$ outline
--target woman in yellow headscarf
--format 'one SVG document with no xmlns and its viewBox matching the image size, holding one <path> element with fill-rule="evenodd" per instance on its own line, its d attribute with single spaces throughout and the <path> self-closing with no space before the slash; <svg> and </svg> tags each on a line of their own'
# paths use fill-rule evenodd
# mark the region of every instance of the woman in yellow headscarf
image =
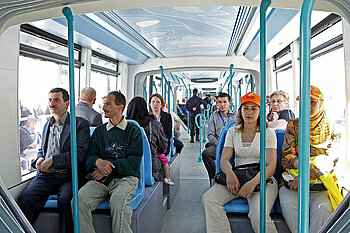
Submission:
<svg viewBox="0 0 350 233">
<path fill-rule="evenodd" d="M 324 105 L 324 98 L 322 92 L 316 87 L 311 85 L 310 126 L 310 159 L 322 154 L 327 155 L 327 148 L 330 143 L 330 125 L 326 115 L 326 111 Z M 285 133 L 285 138 L 282 150 L 282 159 L 281 164 L 284 169 L 298 169 L 299 156 L 303 156 L 299 154 L 299 118 L 289 121 Z M 289 189 L 283 186 L 279 189 L 279 194 L 283 215 L 288 226 L 292 233 L 298 232 L 298 176 L 296 176 Z M 331 214 L 332 208 L 330 200 L 327 191 L 319 191 L 315 192 L 310 192 L 310 233 L 318 232 Z M 317 169 L 314 165 L 310 165 L 310 180 L 313 180 L 319 177 Z"/>
</svg>

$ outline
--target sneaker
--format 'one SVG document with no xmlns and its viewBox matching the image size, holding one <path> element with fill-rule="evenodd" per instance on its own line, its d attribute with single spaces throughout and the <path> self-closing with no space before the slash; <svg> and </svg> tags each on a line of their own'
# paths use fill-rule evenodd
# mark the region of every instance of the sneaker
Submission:
<svg viewBox="0 0 350 233">
<path fill-rule="evenodd" d="M 169 180 L 168 178 L 164 178 L 163 182 L 166 184 L 173 186 L 174 184 L 169 177 Z"/>
</svg>

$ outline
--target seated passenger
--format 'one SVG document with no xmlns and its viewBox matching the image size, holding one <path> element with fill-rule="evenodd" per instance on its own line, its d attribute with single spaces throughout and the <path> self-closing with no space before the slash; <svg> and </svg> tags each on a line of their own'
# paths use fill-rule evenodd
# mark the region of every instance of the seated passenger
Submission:
<svg viewBox="0 0 350 233">
<path fill-rule="evenodd" d="M 147 104 L 145 100 L 141 97 L 134 97 L 130 102 L 128 106 L 127 115 L 127 119 L 132 119 L 139 123 L 140 126 L 144 128 L 149 141 L 152 159 L 152 173 L 154 178 L 158 181 L 162 181 L 168 184 L 173 185 L 170 179 L 168 160 L 164 154 L 168 147 L 168 140 L 163 131 L 162 125 L 156 120 L 149 113 L 147 109 Z M 161 171 L 163 167 L 163 172 Z"/>
<path fill-rule="evenodd" d="M 254 188 L 260 183 L 260 172 L 251 180 L 241 186 L 236 175 L 232 170 L 230 159 L 235 151 L 235 166 L 260 162 L 260 96 L 252 92 L 249 92 L 241 98 L 241 105 L 238 111 L 236 126 L 230 128 L 227 134 L 220 164 L 221 169 L 226 175 L 227 186 L 216 184 L 207 191 L 203 196 L 203 202 L 206 220 L 206 228 L 207 232 L 231 233 L 230 225 L 223 206 L 229 201 L 240 197 L 247 198 L 249 206 L 249 212 L 248 217 L 250 218 L 252 226 L 255 232 L 259 232 L 260 212 L 260 192 L 253 192 Z M 270 217 L 270 211 L 275 201 L 278 191 L 277 182 L 273 176 L 276 167 L 277 155 L 277 139 L 275 133 L 271 128 L 266 128 L 266 179 L 272 180 L 266 184 L 266 224 L 267 232 L 277 232 L 276 228 Z"/>
<path fill-rule="evenodd" d="M 21 156 L 25 156 L 25 153 L 23 153 L 25 150 L 30 149 L 35 149 L 39 142 L 39 135 L 34 132 L 34 130 L 38 120 L 37 118 L 31 115 L 29 115 L 24 126 L 20 127 L 20 150 Z"/>
<path fill-rule="evenodd" d="M 219 108 L 210 116 L 208 125 L 207 136 L 209 142 L 206 145 L 206 149 L 202 153 L 203 162 L 208 173 L 209 179 L 209 183 L 214 178 L 215 172 L 216 149 L 218 140 L 222 129 L 229 121 L 235 119 L 235 113 L 230 110 L 231 100 L 230 96 L 226 93 L 220 93 L 218 96 L 217 107 Z"/>
<path fill-rule="evenodd" d="M 274 121 L 268 123 L 269 127 L 276 129 L 276 128 L 285 129 L 289 120 L 294 119 L 295 117 L 294 113 L 289 109 L 289 95 L 285 92 L 281 90 L 273 92 L 270 96 L 270 98 L 272 110 L 278 114 L 278 120 Z"/>
<path fill-rule="evenodd" d="M 48 99 L 49 109 L 53 116 L 48 120 L 43 129 L 43 134 L 41 147 L 38 152 L 35 164 L 38 173 L 18 198 L 18 204 L 31 224 L 35 223 L 42 209 L 50 195 L 57 194 L 61 227 L 61 232 L 74 232 L 71 208 L 72 191 L 71 160 L 70 125 L 70 115 L 67 111 L 69 104 L 69 94 L 65 89 L 59 88 L 54 88 L 49 93 Z M 85 165 L 84 163 L 88 148 L 90 136 L 89 133 L 89 122 L 83 118 L 77 117 L 76 122 L 77 145 L 78 173 L 79 186 L 83 185 L 85 178 Z"/>
<path fill-rule="evenodd" d="M 86 185 L 81 188 L 78 193 L 79 199 L 80 232 L 86 232 L 91 233 L 95 232 L 91 212 L 108 197 L 111 198 L 109 202 L 112 219 L 112 231 L 121 233 L 132 232 L 131 227 L 132 209 L 129 204 L 138 187 L 138 183 L 140 175 L 140 165 L 143 153 L 141 130 L 135 125 L 126 121 L 122 114 L 126 104 L 126 100 L 123 94 L 118 91 L 111 91 L 104 100 L 103 110 L 105 113 L 105 117 L 109 119 L 108 123 L 100 125 L 96 128 L 91 138 L 88 154 L 86 160 L 86 167 L 88 172 L 92 172 L 92 180 L 88 181 Z"/>
<path fill-rule="evenodd" d="M 91 87 L 86 87 L 81 90 L 81 91 L 78 104 L 76 106 L 76 115 L 88 120 L 91 126 L 96 126 L 102 124 L 102 118 L 101 114 L 96 111 L 92 108 L 96 101 L 96 90 Z"/>
<path fill-rule="evenodd" d="M 330 143 L 330 126 L 326 115 L 326 111 L 324 105 L 324 98 L 322 92 L 316 87 L 311 85 L 310 125 L 310 157 L 315 157 L 322 154 L 327 154 L 327 148 Z M 283 215 L 288 226 L 292 233 L 298 232 L 298 176 L 296 176 L 289 189 L 283 186 L 279 189 L 279 194 Z M 310 193 L 310 233 L 317 233 L 331 214 L 332 208 L 330 200 L 327 191 L 314 191 Z M 298 169 L 299 165 L 298 143 L 299 129 L 299 117 L 289 122 L 285 132 L 285 140 L 282 149 L 282 168 L 287 169 L 294 168 Z M 310 179 L 318 178 L 317 168 L 313 165 L 310 166 Z"/>
</svg>

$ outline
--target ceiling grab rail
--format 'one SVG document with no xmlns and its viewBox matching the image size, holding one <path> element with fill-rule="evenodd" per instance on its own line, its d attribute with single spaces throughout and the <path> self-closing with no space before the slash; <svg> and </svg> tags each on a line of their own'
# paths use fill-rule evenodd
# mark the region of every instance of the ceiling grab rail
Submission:
<svg viewBox="0 0 350 233">
<path fill-rule="evenodd" d="M 310 62 L 311 52 L 310 48 L 311 34 L 311 13 L 315 0 L 304 0 L 301 11 L 300 22 L 300 96 L 300 105 L 299 109 L 300 113 L 299 124 L 299 154 L 304 155 L 299 158 L 299 165 L 298 198 L 298 233 L 305 233 L 309 232 L 309 188 L 310 172 L 309 168 L 310 158 Z"/>
<path fill-rule="evenodd" d="M 153 86 L 155 89 L 156 93 L 158 93 L 158 91 L 154 80 L 153 82 Z"/>
<path fill-rule="evenodd" d="M 260 99 L 260 116 L 266 116 L 266 11 L 270 4 L 271 4 L 271 0 L 262 0 L 260 7 L 260 70 L 261 74 Z M 260 117 L 260 232 L 265 233 L 266 231 L 266 181 L 266 134 L 266 117 Z"/>
<path fill-rule="evenodd" d="M 228 93 L 231 97 L 232 95 L 232 86 L 233 72 L 233 64 L 231 64 L 230 67 L 230 73 L 229 78 L 230 76 L 229 80 L 228 89 Z"/>
<path fill-rule="evenodd" d="M 164 95 L 164 75 L 163 68 L 164 67 L 160 66 L 159 67 L 161 71 L 161 94 L 163 98 Z"/>
<path fill-rule="evenodd" d="M 184 82 L 182 77 L 179 77 L 183 84 L 186 89 L 186 97 L 188 101 L 189 98 L 189 90 Z M 189 112 L 187 111 L 187 133 L 191 132 L 190 131 L 189 122 Z"/>
<path fill-rule="evenodd" d="M 73 27 L 73 20 L 74 20 L 71 9 L 69 7 L 65 7 L 62 11 L 68 22 L 68 40 L 69 74 L 69 78 L 70 100 L 70 113 L 71 147 L 71 165 L 72 169 L 73 207 L 74 229 L 74 233 L 79 233 L 79 219 L 78 198 L 78 186 L 77 163 L 77 148 L 76 125 L 75 102 L 75 96 L 74 73 L 74 50 Z"/>
<path fill-rule="evenodd" d="M 145 84 L 146 78 L 143 83 L 143 88 L 145 93 L 145 97 L 146 103 L 148 99 L 147 96 L 148 95 Z"/>
<path fill-rule="evenodd" d="M 171 85 L 170 87 L 170 81 L 165 80 L 166 84 L 168 87 L 166 88 L 167 92 L 168 106 L 168 112 L 170 115 L 170 100 L 171 98 L 170 93 L 170 89 Z"/>
<path fill-rule="evenodd" d="M 235 72 L 231 73 L 231 66 L 233 70 L 234 65 L 232 63 L 230 66 L 230 73 L 226 79 L 224 85 L 221 86 L 219 90 L 219 92 L 222 92 L 224 88 L 231 76 L 232 74 L 232 78 L 234 76 Z"/>
</svg>

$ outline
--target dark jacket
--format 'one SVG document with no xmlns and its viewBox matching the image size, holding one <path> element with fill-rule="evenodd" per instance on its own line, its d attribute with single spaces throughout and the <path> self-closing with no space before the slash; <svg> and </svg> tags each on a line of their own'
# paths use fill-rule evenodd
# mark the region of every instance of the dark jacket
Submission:
<svg viewBox="0 0 350 233">
<path fill-rule="evenodd" d="M 189 113 L 190 117 L 193 117 L 202 112 L 201 111 L 200 105 L 203 104 L 204 108 L 207 108 L 207 105 L 205 101 L 199 97 L 197 96 L 193 96 L 187 101 L 186 106 L 186 110 L 190 112 Z M 196 107 L 196 111 L 193 111 L 193 108 Z"/>
<path fill-rule="evenodd" d="M 163 180 L 164 176 L 163 172 L 162 171 L 162 165 L 161 161 L 157 156 L 157 152 L 165 154 L 166 151 L 168 147 L 168 140 L 164 133 L 162 126 L 158 121 L 151 119 L 150 123 L 145 127 L 144 128 L 149 141 L 151 153 L 152 155 L 152 173 L 155 179 L 158 180 Z"/>
<path fill-rule="evenodd" d="M 91 126 L 97 126 L 101 124 L 102 124 L 102 118 L 101 114 L 96 111 L 87 104 L 83 102 L 78 102 L 75 109 L 76 111 L 76 115 L 85 119 L 88 120 Z"/>
<path fill-rule="evenodd" d="M 81 185 L 83 181 L 84 183 L 86 173 L 85 164 L 85 160 L 88 150 L 89 143 L 90 137 L 89 122 L 81 117 L 76 117 L 76 124 L 77 146 L 78 175 L 79 182 Z M 71 176 L 71 153 L 70 130 L 70 115 L 68 112 L 68 117 L 66 118 L 60 138 L 60 153 L 56 154 L 53 154 L 52 159 L 53 159 L 53 163 L 52 167 L 55 169 L 67 169 L 67 176 Z M 43 134 L 41 148 L 39 149 L 37 158 L 45 158 L 47 150 L 47 146 L 50 127 L 50 120 L 48 120 L 45 125 L 43 129 Z M 42 174 L 47 174 L 45 173 L 39 173 Z"/>
<path fill-rule="evenodd" d="M 168 146 L 166 151 L 165 154 L 168 154 L 170 150 L 170 138 L 171 140 L 173 126 L 172 125 L 172 118 L 170 114 L 163 111 L 161 111 L 160 116 L 160 122 L 163 128 L 163 131 L 165 135 L 168 139 Z"/>
</svg>

